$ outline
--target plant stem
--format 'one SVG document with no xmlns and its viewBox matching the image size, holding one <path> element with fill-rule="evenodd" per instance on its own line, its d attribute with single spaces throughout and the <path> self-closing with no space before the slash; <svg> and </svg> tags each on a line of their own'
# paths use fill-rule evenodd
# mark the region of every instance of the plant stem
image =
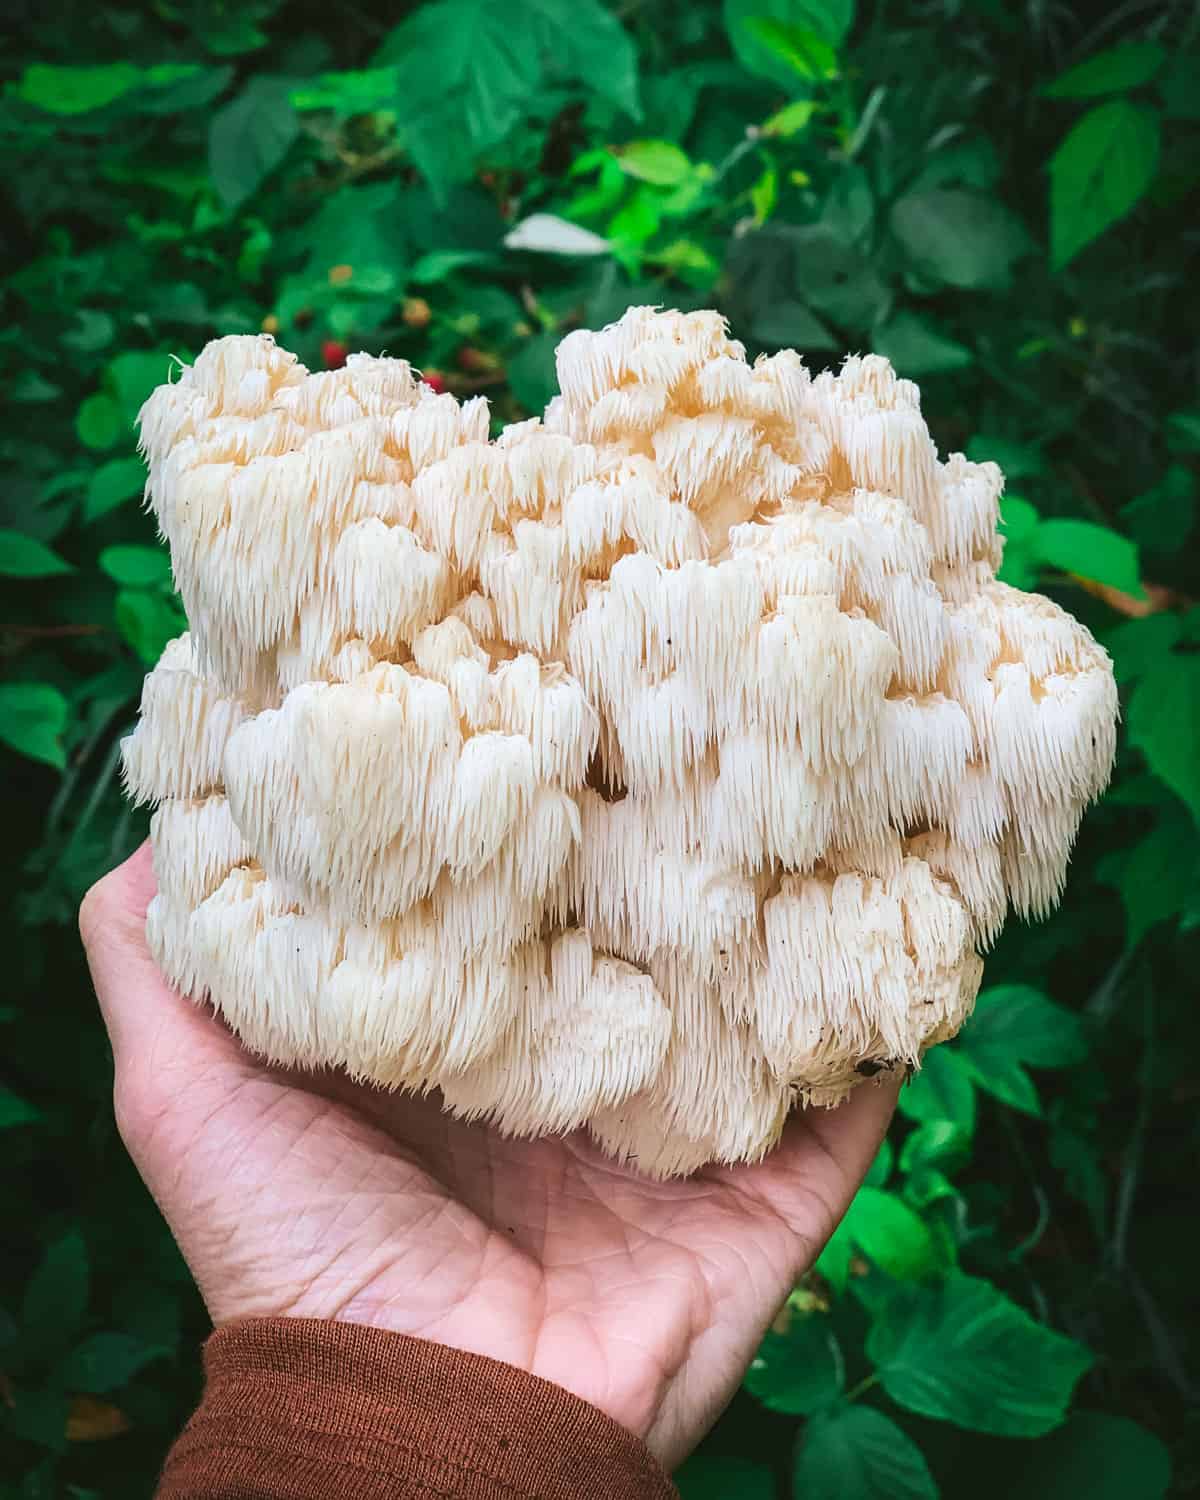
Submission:
<svg viewBox="0 0 1200 1500">
<path fill-rule="evenodd" d="M 845 1395 L 844 1399 L 851 1402 L 879 1383 L 880 1376 L 876 1373 L 872 1373 L 853 1387 Z"/>
</svg>

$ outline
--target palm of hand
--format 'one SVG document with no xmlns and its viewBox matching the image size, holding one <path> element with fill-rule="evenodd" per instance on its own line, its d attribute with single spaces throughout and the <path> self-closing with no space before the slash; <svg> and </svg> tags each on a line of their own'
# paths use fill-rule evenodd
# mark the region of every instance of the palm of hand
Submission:
<svg viewBox="0 0 1200 1500">
<path fill-rule="evenodd" d="M 387 1095 L 332 1074 L 292 1075 L 258 1064 L 213 1017 L 166 990 L 145 947 L 142 928 L 154 881 L 143 850 L 90 893 L 81 922 L 117 1065 L 116 1105 L 121 1132 L 189 1261 L 215 1323 L 253 1314 L 336 1318 L 400 1332 L 497 1358 L 556 1383 L 606 1411 L 672 1466 L 692 1447 L 727 1402 L 772 1315 L 836 1224 L 874 1153 L 890 1112 L 892 1091 L 865 1089 L 839 1111 L 797 1114 L 777 1151 L 755 1168 L 709 1168 L 684 1181 L 654 1183 L 602 1156 L 584 1136 L 521 1142 L 445 1116 L 434 1098 Z"/>
</svg>

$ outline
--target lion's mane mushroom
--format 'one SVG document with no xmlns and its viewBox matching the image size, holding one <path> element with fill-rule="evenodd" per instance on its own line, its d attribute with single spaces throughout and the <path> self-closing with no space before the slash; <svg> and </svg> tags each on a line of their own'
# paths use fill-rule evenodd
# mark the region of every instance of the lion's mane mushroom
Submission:
<svg viewBox="0 0 1200 1500">
<path fill-rule="evenodd" d="M 794 1101 L 834 1104 L 867 1075 L 913 1063 L 964 1021 L 1006 908 L 1040 914 L 1057 899 L 1081 811 L 1107 781 L 1117 706 L 1109 661 L 1090 635 L 1052 603 L 997 583 L 999 469 L 954 455 L 940 463 L 913 386 L 873 355 L 812 378 L 792 351 L 748 363 L 717 314 L 633 310 L 602 332 L 571 332 L 557 351 L 560 392 L 543 415 L 488 439 L 489 408 L 423 387 L 404 362 L 352 354 L 342 369 L 312 375 L 265 335 L 219 339 L 141 414 L 151 496 L 192 626 L 150 674 L 124 766 L 133 795 L 158 804 L 152 833 L 159 890 L 147 920 L 153 953 L 179 990 L 209 997 L 250 1048 L 280 1064 L 339 1065 L 382 1086 L 441 1090 L 447 1108 L 518 1134 L 588 1128 L 605 1148 L 659 1175 L 764 1154 Z"/>
</svg>

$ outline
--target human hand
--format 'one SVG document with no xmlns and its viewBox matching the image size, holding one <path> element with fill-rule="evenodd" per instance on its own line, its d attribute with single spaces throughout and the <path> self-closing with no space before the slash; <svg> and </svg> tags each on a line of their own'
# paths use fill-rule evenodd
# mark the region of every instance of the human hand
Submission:
<svg viewBox="0 0 1200 1500">
<path fill-rule="evenodd" d="M 444 1115 L 436 1097 L 418 1098 L 353 1084 L 341 1074 L 285 1072 L 254 1059 L 211 1012 L 169 991 L 144 942 L 144 916 L 155 887 L 147 845 L 88 892 L 79 922 L 115 1058 L 115 1113 L 123 1139 L 180 1244 L 216 1325 L 243 1316 L 313 1317 L 366 1324 L 490 1356 L 567 1388 L 642 1438 L 668 1469 L 689 1453 L 732 1396 L 770 1320 L 839 1221 L 878 1147 L 894 1105 L 895 1085 L 861 1088 L 838 1110 L 796 1112 L 777 1150 L 755 1167 L 707 1167 L 686 1180 L 651 1182 L 599 1153 L 582 1130 L 564 1138 L 515 1140 Z"/>
</svg>

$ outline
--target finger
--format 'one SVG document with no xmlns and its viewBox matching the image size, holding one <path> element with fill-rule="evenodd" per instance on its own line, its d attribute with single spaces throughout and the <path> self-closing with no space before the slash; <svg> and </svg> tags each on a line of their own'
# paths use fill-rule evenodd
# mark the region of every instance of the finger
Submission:
<svg viewBox="0 0 1200 1500">
<path fill-rule="evenodd" d="M 94 985 L 118 1067 L 136 1060 L 143 1070 L 153 1067 L 155 1057 L 174 1057 L 200 1048 L 211 1059 L 214 1046 L 227 1051 L 233 1044 L 227 1032 L 199 1007 L 169 989 L 148 948 L 145 932 L 146 911 L 156 891 L 149 842 L 94 885 L 86 895 L 80 909 L 79 926 Z"/>
<path fill-rule="evenodd" d="M 832 1109 L 809 1106 L 793 1113 L 776 1148 L 758 1165 L 732 1169 L 739 1190 L 754 1197 L 785 1223 L 815 1255 L 847 1209 L 885 1135 L 898 1097 L 900 1080 L 891 1076 L 881 1081 L 859 1085 L 843 1103 Z"/>
</svg>

